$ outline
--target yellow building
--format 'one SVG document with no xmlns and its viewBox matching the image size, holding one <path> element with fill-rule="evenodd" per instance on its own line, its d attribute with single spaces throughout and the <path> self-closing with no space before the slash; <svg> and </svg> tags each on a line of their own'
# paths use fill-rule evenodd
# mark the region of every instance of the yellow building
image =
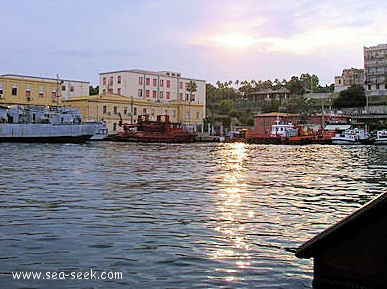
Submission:
<svg viewBox="0 0 387 289">
<path fill-rule="evenodd" d="M 80 97 L 75 97 L 65 101 L 66 105 L 78 107 L 85 120 L 93 121 L 98 120 L 105 120 L 110 133 L 121 130 L 118 126 L 121 116 L 124 123 L 136 123 L 139 115 L 146 114 L 150 116 L 150 120 L 156 120 L 157 115 L 169 114 L 171 122 L 179 122 L 193 129 L 198 129 L 203 123 L 203 104 L 182 101 L 158 102 L 154 102 L 148 99 L 135 98 L 123 96 L 115 94 L 104 94 Z"/>
<path fill-rule="evenodd" d="M 67 99 L 76 96 L 85 95 L 89 95 L 89 82 L 67 80 L 39 77 L 6 74 L 0 76 L 0 105 L 12 105 L 16 104 L 21 105 L 62 105 L 63 99 Z"/>
<path fill-rule="evenodd" d="M 204 103 L 196 101 L 164 99 L 156 99 L 132 97 L 109 93 L 103 93 L 100 95 L 89 96 L 89 82 L 37 77 L 7 74 L 0 76 L 0 105 L 49 105 L 53 106 L 60 105 L 70 106 L 79 108 L 85 121 L 105 120 L 110 133 L 121 130 L 118 126 L 121 114 L 124 123 L 135 123 L 139 115 L 148 114 L 151 120 L 156 120 L 157 115 L 168 114 L 170 117 L 170 121 L 182 123 L 193 130 L 202 128 L 204 116 Z"/>
</svg>

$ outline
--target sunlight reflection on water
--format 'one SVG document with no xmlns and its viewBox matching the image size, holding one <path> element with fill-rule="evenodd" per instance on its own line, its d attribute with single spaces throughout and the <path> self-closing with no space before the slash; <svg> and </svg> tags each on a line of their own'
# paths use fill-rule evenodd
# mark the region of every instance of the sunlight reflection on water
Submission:
<svg viewBox="0 0 387 289">
<path fill-rule="evenodd" d="M 62 288 L 96 287 L 127 288 L 310 288 L 312 273 L 312 260 L 298 260 L 291 251 L 314 235 L 347 215 L 385 190 L 387 148 L 367 146 L 274 146 L 235 144 L 148 145 L 109 143 L 104 142 L 81 145 L 48 145 L 0 144 L 0 152 L 3 158 L 2 173 L 0 177 L 0 244 L 3 253 L 0 266 L 0 288 Z M 84 280 L 80 283 L 72 282 L 55 283 L 10 281 L 9 270 L 67 270 L 71 268 L 80 270 L 94 266 L 123 271 L 124 279 L 107 283 Z"/>
</svg>

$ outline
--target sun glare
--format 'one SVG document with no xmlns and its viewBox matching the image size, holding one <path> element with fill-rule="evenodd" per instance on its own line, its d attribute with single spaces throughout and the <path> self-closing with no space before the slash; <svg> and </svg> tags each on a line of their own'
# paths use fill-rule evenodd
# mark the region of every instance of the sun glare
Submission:
<svg viewBox="0 0 387 289">
<path fill-rule="evenodd" d="M 235 33 L 231 34 L 222 35 L 215 37 L 215 41 L 220 44 L 226 46 L 234 48 L 243 48 L 251 46 L 254 44 L 254 40 L 252 37 L 238 33 Z"/>
</svg>

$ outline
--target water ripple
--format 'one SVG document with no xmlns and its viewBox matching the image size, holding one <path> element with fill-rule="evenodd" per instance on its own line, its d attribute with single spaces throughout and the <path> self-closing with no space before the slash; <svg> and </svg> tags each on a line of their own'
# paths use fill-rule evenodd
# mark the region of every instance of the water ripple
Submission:
<svg viewBox="0 0 387 289">
<path fill-rule="evenodd" d="M 0 151 L 3 160 L 0 178 L 0 245 L 2 249 L 0 268 L 0 288 L 259 288 L 311 288 L 312 261 L 295 259 L 294 249 L 322 230 L 346 216 L 385 190 L 387 148 L 382 146 L 276 146 L 233 144 L 191 144 L 185 145 L 163 144 L 157 145 L 114 143 L 101 143 L 82 144 L 0 144 Z M 10 272 L 15 270 L 34 271 L 81 271 L 86 269 L 123 271 L 123 280 L 98 281 L 94 280 L 30 282 L 11 280 Z"/>
</svg>

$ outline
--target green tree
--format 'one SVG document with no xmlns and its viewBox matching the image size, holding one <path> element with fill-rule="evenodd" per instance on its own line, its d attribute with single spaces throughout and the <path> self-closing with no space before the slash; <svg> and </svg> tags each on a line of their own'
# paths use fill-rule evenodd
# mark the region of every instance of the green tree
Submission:
<svg viewBox="0 0 387 289">
<path fill-rule="evenodd" d="M 98 95 L 99 93 L 99 87 L 98 85 L 94 88 L 91 84 L 89 87 L 89 95 Z"/>
<path fill-rule="evenodd" d="M 290 80 L 286 83 L 285 87 L 289 90 L 291 94 L 296 95 L 300 95 L 304 94 L 305 90 L 304 89 L 303 84 L 298 77 L 294 76 L 292 76 Z"/>
<path fill-rule="evenodd" d="M 285 111 L 289 113 L 295 114 L 299 114 L 303 120 L 304 117 L 305 118 L 314 113 L 314 108 L 315 104 L 313 100 L 305 98 L 306 97 L 300 96 L 296 96 L 298 97 L 294 97 L 287 102 L 285 106 Z"/>
<path fill-rule="evenodd" d="M 354 107 L 363 107 L 367 104 L 366 103 L 365 91 L 363 87 L 358 85 L 355 85 L 350 87 L 346 90 L 341 91 L 338 98 L 334 100 L 333 105 L 333 106 L 337 108 Z"/>
<path fill-rule="evenodd" d="M 189 102 L 194 101 L 193 97 L 192 99 L 192 94 L 196 92 L 197 90 L 197 84 L 196 82 L 191 80 L 188 84 L 187 86 L 187 90 L 190 94 Z"/>
</svg>

